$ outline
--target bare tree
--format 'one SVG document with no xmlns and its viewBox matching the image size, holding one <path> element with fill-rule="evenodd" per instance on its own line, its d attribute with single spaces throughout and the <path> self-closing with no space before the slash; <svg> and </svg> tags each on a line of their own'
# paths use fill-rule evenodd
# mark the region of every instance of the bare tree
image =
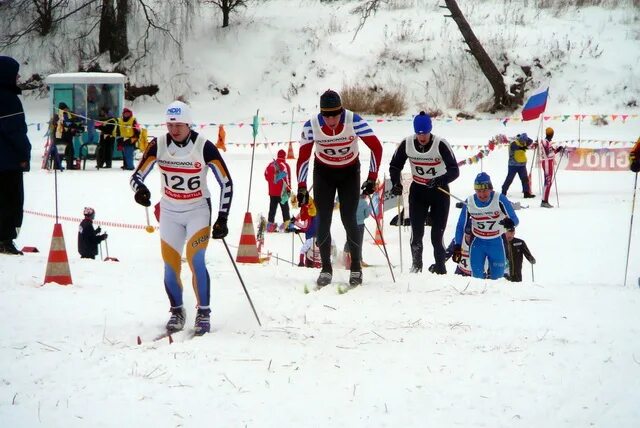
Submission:
<svg viewBox="0 0 640 428">
<path fill-rule="evenodd" d="M 223 17 L 222 22 L 222 28 L 229 27 L 229 17 L 231 12 L 242 7 L 246 7 L 248 2 L 247 0 L 205 0 L 204 3 L 214 4 L 220 8 Z"/>
<path fill-rule="evenodd" d="M 456 0 L 445 0 L 446 6 L 440 7 L 449 9 L 451 15 L 446 15 L 446 17 L 451 17 L 456 23 L 469 49 L 468 50 L 474 57 L 478 63 L 482 72 L 489 82 L 494 92 L 494 101 L 491 111 L 495 111 L 503 109 L 514 109 L 523 103 L 526 85 L 530 80 L 530 67 L 522 67 L 524 77 L 520 77 L 516 79 L 517 84 L 512 84 L 508 91 L 502 75 L 487 53 L 469 25 L 457 4 Z M 353 38 L 355 39 L 358 33 L 363 27 L 369 17 L 375 14 L 382 3 L 388 3 L 388 0 L 366 0 L 353 11 L 360 14 L 360 21 Z"/>
<path fill-rule="evenodd" d="M 1 12 L 3 17 L 3 24 L 0 39 L 0 47 L 7 47 L 16 43 L 23 37 L 31 33 L 35 33 L 41 36 L 47 36 L 55 29 L 57 24 L 63 21 L 97 1 L 98 0 L 87 0 L 74 3 L 75 8 L 69 7 L 69 0 L 18 0 L 2 4 Z M 10 29 L 13 23 L 18 23 L 18 27 L 14 30 Z"/>
<path fill-rule="evenodd" d="M 451 14 L 446 16 L 452 18 L 456 23 L 471 53 L 479 64 L 481 70 L 489 82 L 494 92 L 494 103 L 491 111 L 506 109 L 514 109 L 523 103 L 525 85 L 530 80 L 529 76 L 518 79 L 518 83 L 513 85 L 508 92 L 502 75 L 491 59 L 474 33 L 458 6 L 456 0 L 445 0 L 446 6 L 440 6 L 448 8 Z"/>
<path fill-rule="evenodd" d="M 99 30 L 99 51 L 101 54 L 109 51 L 110 63 L 116 63 L 127 57 L 130 53 L 128 33 L 127 29 L 129 16 L 131 12 L 129 0 L 102 0 Z M 133 63 L 134 65 L 149 52 L 149 47 L 147 43 L 150 37 L 152 29 L 160 31 L 167 35 L 180 47 L 180 43 L 174 38 L 170 31 L 157 23 L 160 20 L 155 10 L 148 5 L 144 0 L 134 0 L 139 6 L 142 12 L 146 26 L 142 35 L 138 41 L 138 45 L 142 45 L 140 53 Z M 175 3 L 171 6 L 175 7 Z"/>
</svg>

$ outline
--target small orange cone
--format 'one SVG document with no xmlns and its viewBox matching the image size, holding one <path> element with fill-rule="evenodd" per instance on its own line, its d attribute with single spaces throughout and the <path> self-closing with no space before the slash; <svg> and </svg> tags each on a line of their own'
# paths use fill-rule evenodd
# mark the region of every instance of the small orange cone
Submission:
<svg viewBox="0 0 640 428">
<path fill-rule="evenodd" d="M 50 249 L 44 282 L 45 283 L 55 282 L 61 285 L 71 285 L 72 281 L 68 261 L 64 238 L 61 224 L 57 223 L 54 226 Z"/>
<path fill-rule="evenodd" d="M 377 224 L 375 237 L 374 242 L 377 245 L 384 245 L 385 243 L 381 233 L 383 226 L 383 222 L 381 221 L 376 220 Z"/>
<path fill-rule="evenodd" d="M 257 247 L 257 243 L 251 213 L 246 211 L 237 254 L 236 261 L 240 263 L 260 263 L 260 260 Z"/>
<path fill-rule="evenodd" d="M 290 140 L 288 148 L 287 159 L 295 159 L 294 153 L 292 145 L 292 143 Z"/>
<path fill-rule="evenodd" d="M 219 125 L 218 139 L 216 144 L 216 148 L 217 148 L 225 152 L 226 152 L 226 147 L 225 143 L 226 137 L 226 132 L 223 125 L 221 125 L 223 124 Z"/>
</svg>

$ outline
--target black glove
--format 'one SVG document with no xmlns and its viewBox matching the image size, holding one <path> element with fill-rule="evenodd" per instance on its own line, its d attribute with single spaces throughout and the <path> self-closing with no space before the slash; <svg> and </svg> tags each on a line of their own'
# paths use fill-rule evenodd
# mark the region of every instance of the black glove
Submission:
<svg viewBox="0 0 640 428">
<path fill-rule="evenodd" d="M 107 233 L 103 233 L 105 234 L 101 235 L 101 240 L 106 240 L 108 238 L 108 234 Z"/>
<path fill-rule="evenodd" d="M 222 239 L 227 236 L 228 232 L 227 221 L 227 217 L 218 215 L 218 218 L 214 224 L 212 230 L 212 239 Z"/>
<path fill-rule="evenodd" d="M 101 228 L 99 225 L 95 230 L 96 234 L 100 234 L 101 232 Z"/>
<path fill-rule="evenodd" d="M 441 180 L 437 177 L 432 179 L 426 184 L 427 189 L 428 188 L 434 188 L 439 187 L 442 185 Z"/>
<path fill-rule="evenodd" d="M 146 186 L 142 185 L 141 185 L 135 193 L 135 194 L 134 198 L 137 203 L 143 206 L 148 207 L 152 204 L 150 200 L 151 196 L 150 192 Z"/>
<path fill-rule="evenodd" d="M 500 221 L 498 222 L 506 229 L 510 229 L 515 228 L 515 224 L 512 219 L 508 218 L 510 217 L 506 217 Z"/>
<path fill-rule="evenodd" d="M 309 195 L 306 187 L 303 187 L 303 186 L 298 188 L 297 196 L 298 204 L 300 207 L 308 204 L 309 200 Z"/>
<path fill-rule="evenodd" d="M 455 263 L 459 263 L 461 261 L 462 257 L 462 253 L 461 246 L 459 245 L 455 245 L 454 248 L 453 253 L 451 258 Z"/>
<path fill-rule="evenodd" d="M 536 259 L 532 257 L 530 261 L 530 263 L 533 264 L 531 265 L 536 264 Z"/>
<path fill-rule="evenodd" d="M 398 183 L 394 185 L 393 186 L 391 189 L 391 194 L 398 196 L 402 195 L 403 191 L 403 185 L 399 183 Z"/>
<path fill-rule="evenodd" d="M 368 179 L 363 183 L 361 187 L 362 193 L 366 195 L 372 195 L 375 191 L 375 186 L 376 184 L 374 180 Z"/>
</svg>

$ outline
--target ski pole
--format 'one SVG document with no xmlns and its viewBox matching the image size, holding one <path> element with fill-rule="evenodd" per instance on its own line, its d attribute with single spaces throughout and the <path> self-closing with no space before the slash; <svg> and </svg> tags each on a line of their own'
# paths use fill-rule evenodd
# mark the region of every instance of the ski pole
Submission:
<svg viewBox="0 0 640 428">
<path fill-rule="evenodd" d="M 146 225 L 145 230 L 149 233 L 153 233 L 155 229 L 154 227 L 150 225 L 149 209 L 145 206 L 146 221 Z"/>
<path fill-rule="evenodd" d="M 400 207 L 402 195 L 399 195 L 398 198 L 397 205 L 398 219 L 397 226 L 398 226 L 400 257 L 400 269 L 402 274 L 403 272 L 403 262 L 402 241 L 402 232 L 401 228 L 403 224 L 403 219 L 401 219 L 401 214 Z"/>
<path fill-rule="evenodd" d="M 222 237 L 222 241 L 229 256 L 232 263 L 237 274 L 245 294 L 247 298 L 252 309 L 259 326 L 262 326 L 252 301 L 247 290 L 239 271 L 228 246 L 225 239 Z"/>
<path fill-rule="evenodd" d="M 564 156 L 564 153 L 566 149 L 563 149 L 560 158 L 557 165 L 556 166 L 553 176 L 553 181 L 555 188 L 556 197 L 557 207 L 560 207 L 559 202 L 559 197 L 557 187 L 557 172 L 559 168 L 561 162 Z"/>
<path fill-rule="evenodd" d="M 532 278 L 532 282 L 535 282 L 534 271 L 534 266 L 535 265 L 531 264 L 531 270 Z"/>
<path fill-rule="evenodd" d="M 365 224 L 365 229 L 368 233 L 370 237 L 374 240 L 374 244 L 375 242 L 375 238 L 374 236 L 366 226 Z M 385 254 L 382 248 L 379 244 L 376 243 L 377 248 L 382 252 L 383 256 L 385 256 Z"/>
<path fill-rule="evenodd" d="M 378 222 L 378 216 L 374 207 L 374 206 L 371 195 L 367 195 L 369 199 L 370 205 L 374 214 L 374 218 L 376 222 L 377 231 L 382 239 L 382 244 L 384 251 L 385 256 L 390 270 L 393 282 L 395 283 L 395 277 L 393 271 L 393 270 L 389 257 L 385 242 L 383 236 L 382 231 Z"/>
<path fill-rule="evenodd" d="M 100 241 L 99 244 L 99 248 L 100 260 L 102 260 L 102 241 Z"/>
<path fill-rule="evenodd" d="M 467 204 L 465 200 L 463 200 L 456 196 L 452 194 L 446 190 L 438 186 L 437 189 L 451 197 L 452 197 L 465 205 Z"/>
<path fill-rule="evenodd" d="M 635 173 L 634 188 L 632 202 L 632 206 L 630 223 L 628 243 L 627 250 L 624 281 L 624 286 L 626 286 L 628 269 L 630 252 L 631 239 L 633 224 L 633 220 L 635 204 L 637 186 L 638 178 L 638 173 Z"/>
</svg>

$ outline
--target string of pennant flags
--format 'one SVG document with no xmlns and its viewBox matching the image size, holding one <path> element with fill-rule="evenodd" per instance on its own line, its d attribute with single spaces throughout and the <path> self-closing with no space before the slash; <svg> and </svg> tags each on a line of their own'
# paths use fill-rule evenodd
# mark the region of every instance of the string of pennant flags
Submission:
<svg viewBox="0 0 640 428">
<path fill-rule="evenodd" d="M 564 122 L 570 120 L 582 121 L 588 119 L 595 121 L 610 120 L 614 122 L 618 121 L 625 124 L 628 120 L 639 120 L 640 114 L 561 114 L 559 115 L 553 115 L 543 116 L 545 121 L 560 121 Z M 492 118 L 482 117 L 461 117 L 437 116 L 432 119 L 446 123 L 454 122 L 458 123 L 472 121 L 476 122 L 483 121 L 493 121 L 502 123 L 505 127 L 510 122 L 523 122 L 522 118 L 518 116 Z M 250 127 L 254 124 L 252 120 L 238 121 L 224 123 L 212 122 L 197 123 L 195 126 L 200 129 L 219 126 L 243 128 L 245 126 Z M 411 122 L 414 117 L 365 117 L 366 120 L 372 123 L 407 122 Z M 268 121 L 263 118 L 259 123 L 260 126 L 274 126 L 302 124 L 309 119 L 282 121 Z M 140 123 L 145 128 L 150 129 L 164 127 L 165 123 Z M 48 122 L 30 122 L 27 126 L 36 127 L 38 131 L 43 127 L 47 126 Z M 98 120 L 92 119 L 74 112 L 69 112 L 73 115 L 84 119 L 98 122 Z"/>
</svg>

